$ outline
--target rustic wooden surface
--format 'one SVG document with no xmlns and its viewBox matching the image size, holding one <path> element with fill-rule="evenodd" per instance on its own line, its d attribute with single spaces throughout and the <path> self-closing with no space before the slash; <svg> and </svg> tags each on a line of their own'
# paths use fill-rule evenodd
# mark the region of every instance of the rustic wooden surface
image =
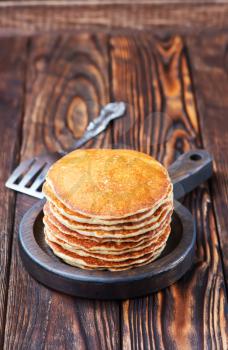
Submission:
<svg viewBox="0 0 228 350">
<path fill-rule="evenodd" d="M 40 33 L 51 33 L 57 31 L 66 31 L 71 32 L 76 30 L 105 31 L 113 30 L 118 31 L 129 29 L 140 30 L 144 29 L 149 30 L 152 28 L 160 29 L 164 29 L 174 33 L 177 31 L 187 33 L 205 33 L 210 34 L 212 30 L 215 31 L 228 28 L 228 5 L 227 1 L 205 0 L 120 0 L 29 0 L 10 1 L 0 1 L 0 35 L 30 35 Z"/>
<path fill-rule="evenodd" d="M 180 37 L 176 37 L 164 43 L 151 41 L 146 34 L 141 37 L 111 37 L 112 76 L 113 98 L 127 100 L 131 106 L 131 111 L 129 119 L 119 119 L 114 126 L 114 141 L 151 154 L 168 166 L 179 152 L 186 151 L 190 148 L 201 146 L 198 116 L 194 99 L 193 87 L 190 74 L 186 49 Z M 163 291 L 146 298 L 127 301 L 122 304 L 122 326 L 123 348 L 130 349 L 140 349 L 144 348 L 165 349 L 174 348 L 185 349 L 218 348 L 225 349 L 226 343 L 224 316 L 226 304 L 224 279 L 219 251 L 219 242 L 216 230 L 210 195 L 206 185 L 198 189 L 188 200 L 187 204 L 192 211 L 196 220 L 197 230 L 197 246 L 195 263 L 192 269 L 177 283 Z M 134 122 L 126 133 L 126 125 L 130 124 L 130 119 Z M 122 130 L 124 130 L 124 140 L 122 136 Z M 215 322 L 215 309 L 217 313 Z"/>
<path fill-rule="evenodd" d="M 1 196 L 0 215 L 1 219 L 0 226 L 1 237 L 0 244 L 0 349 L 2 344 L 4 332 L 6 306 L 7 302 L 9 274 L 12 249 L 12 234 L 14 227 L 15 199 L 15 194 L 7 190 L 4 185 L 6 179 L 9 173 L 13 168 L 18 160 L 18 155 L 20 151 L 20 141 L 21 125 L 23 110 L 26 52 L 26 41 L 23 39 L 1 39 L 2 50 L 0 57 L 0 108 L 1 112 L 0 119 L 1 156 L 0 159 L 0 190 Z M 14 55 L 10 54 L 14 51 Z"/>
<path fill-rule="evenodd" d="M 2 151 L 0 160 L 1 218 L 1 246 L 0 306 L 1 348 L 8 349 L 183 349 L 227 349 L 227 299 L 226 295 L 227 261 L 227 237 L 228 217 L 226 212 L 228 203 L 227 172 L 228 157 L 227 148 L 227 114 L 228 110 L 227 95 L 227 49 L 228 35 L 226 31 L 210 35 L 186 34 L 183 38 L 174 36 L 164 39 L 148 32 L 136 33 L 120 33 L 85 32 L 73 34 L 53 34 L 13 39 L 0 38 L 0 104 L 1 108 L 0 129 Z M 180 153 L 194 147 L 205 147 L 215 156 L 215 177 L 186 198 L 184 203 L 194 214 L 197 230 L 197 241 L 194 265 L 182 279 L 172 286 L 148 297 L 120 302 L 106 302 L 85 300 L 69 297 L 45 288 L 32 279 L 23 268 L 18 251 L 17 240 L 19 223 L 24 213 L 36 200 L 21 194 L 16 195 L 4 187 L 4 182 L 12 169 L 19 161 L 37 153 L 62 149 L 82 134 L 88 121 L 96 116 L 100 106 L 109 101 L 122 99 L 128 103 L 128 112 L 126 117 L 117 121 L 104 133 L 85 147 L 126 147 L 136 149 L 152 154 L 166 165 L 170 164 Z"/>
</svg>

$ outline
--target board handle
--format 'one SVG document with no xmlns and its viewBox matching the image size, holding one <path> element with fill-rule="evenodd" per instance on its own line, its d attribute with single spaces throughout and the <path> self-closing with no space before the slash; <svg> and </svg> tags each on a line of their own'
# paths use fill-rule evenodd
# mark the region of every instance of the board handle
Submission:
<svg viewBox="0 0 228 350">
<path fill-rule="evenodd" d="M 190 192 L 205 181 L 212 176 L 213 170 L 213 159 L 211 155 L 205 150 L 198 149 L 196 150 L 192 150 L 181 155 L 168 169 L 169 174 L 171 178 L 174 188 L 174 198 L 178 199 L 182 197 L 186 194 Z"/>
</svg>

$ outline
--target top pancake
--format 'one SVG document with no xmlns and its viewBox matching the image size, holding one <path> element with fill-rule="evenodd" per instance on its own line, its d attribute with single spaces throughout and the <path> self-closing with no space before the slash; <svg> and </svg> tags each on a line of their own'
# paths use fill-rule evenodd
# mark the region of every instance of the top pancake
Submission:
<svg viewBox="0 0 228 350">
<path fill-rule="evenodd" d="M 45 182 L 43 186 L 43 192 L 48 202 L 52 203 L 56 207 L 58 208 L 59 212 L 70 219 L 77 221 L 79 223 L 96 224 L 110 226 L 129 223 L 137 225 L 139 223 L 155 214 L 159 207 L 169 203 L 169 202 L 173 202 L 173 192 L 172 185 L 171 183 L 166 197 L 152 208 L 152 209 L 144 211 L 143 213 L 140 213 L 123 218 L 108 219 L 104 219 L 86 216 L 81 214 L 77 212 L 73 212 L 68 208 L 60 201 L 57 198 L 54 194 L 47 182 Z"/>
<path fill-rule="evenodd" d="M 92 149 L 88 150 L 77 150 L 70 153 L 52 165 L 48 172 L 46 179 L 48 184 L 54 193 L 58 200 L 71 210 L 82 214 L 105 219 L 121 218 L 141 213 L 152 208 L 160 202 L 162 202 L 169 192 L 171 182 L 167 171 L 161 164 L 151 157 L 143 153 L 130 150 Z"/>
</svg>

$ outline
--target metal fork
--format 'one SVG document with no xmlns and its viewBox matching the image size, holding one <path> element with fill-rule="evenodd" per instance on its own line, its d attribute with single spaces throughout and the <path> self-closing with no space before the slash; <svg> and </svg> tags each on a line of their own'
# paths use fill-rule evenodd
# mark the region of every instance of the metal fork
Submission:
<svg viewBox="0 0 228 350">
<path fill-rule="evenodd" d="M 125 102 L 115 102 L 108 104 L 102 108 L 98 117 L 89 123 L 83 136 L 74 143 L 67 151 L 51 153 L 33 157 L 33 158 L 23 161 L 13 172 L 7 181 L 5 185 L 9 188 L 19 192 L 21 192 L 34 197 L 42 199 L 44 197 L 42 193 L 42 186 L 45 179 L 46 174 L 51 165 L 56 161 L 69 152 L 75 149 L 79 148 L 93 138 L 105 130 L 111 121 L 124 115 L 126 108 Z"/>
</svg>

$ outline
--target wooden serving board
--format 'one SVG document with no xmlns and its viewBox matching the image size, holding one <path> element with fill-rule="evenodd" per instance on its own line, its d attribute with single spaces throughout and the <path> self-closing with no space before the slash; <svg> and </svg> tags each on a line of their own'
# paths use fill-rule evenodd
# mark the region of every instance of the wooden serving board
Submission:
<svg viewBox="0 0 228 350">
<path fill-rule="evenodd" d="M 142 296 L 162 289 L 170 285 L 179 279 L 190 267 L 192 262 L 195 239 L 195 230 L 191 213 L 177 201 L 174 202 L 174 210 L 171 227 L 171 233 L 164 250 L 160 257 L 153 262 L 144 266 L 120 272 L 85 270 L 70 266 L 63 262 L 55 256 L 45 242 L 44 238 L 43 211 L 44 199 L 36 204 L 25 214 L 20 225 L 19 236 L 19 242 L 22 259 L 26 268 L 33 277 L 42 283 L 49 287 L 71 295 L 93 299 L 124 299 Z M 205 181 L 212 175 L 212 158 L 208 152 L 204 150 L 192 150 L 181 155 L 168 169 L 169 174 L 173 184 L 174 198 L 179 199 Z"/>
<path fill-rule="evenodd" d="M 170 285 L 179 279 L 191 267 L 194 251 L 194 245 L 196 236 L 191 213 L 179 203 L 175 201 L 175 206 L 172 221 L 172 230 L 165 249 L 160 257 L 153 262 L 144 266 L 120 272 L 83 270 L 78 268 L 67 265 L 54 255 L 44 240 L 43 212 L 43 207 L 44 201 L 40 201 L 31 208 L 26 214 L 21 222 L 19 236 L 19 241 L 21 256 L 24 264 L 26 268 L 33 277 L 48 287 L 71 295 L 76 296 L 94 299 L 121 299 L 132 298 L 146 295 L 164 288 Z"/>
</svg>

